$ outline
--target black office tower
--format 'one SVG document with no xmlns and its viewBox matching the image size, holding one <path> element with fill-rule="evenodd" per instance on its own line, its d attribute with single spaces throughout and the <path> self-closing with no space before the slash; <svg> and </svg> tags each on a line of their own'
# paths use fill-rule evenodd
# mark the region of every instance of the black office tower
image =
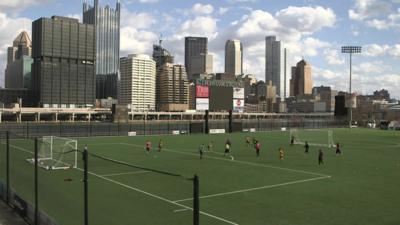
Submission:
<svg viewBox="0 0 400 225">
<path fill-rule="evenodd" d="M 64 107 L 92 107 L 95 102 L 95 30 L 93 25 L 81 23 L 76 19 L 54 16 L 51 19 L 47 18 L 41 18 L 33 22 L 32 28 L 33 42 L 33 52 L 32 56 L 34 60 L 32 69 L 33 77 L 32 79 L 34 95 L 37 105 L 44 107 Z"/>
</svg>

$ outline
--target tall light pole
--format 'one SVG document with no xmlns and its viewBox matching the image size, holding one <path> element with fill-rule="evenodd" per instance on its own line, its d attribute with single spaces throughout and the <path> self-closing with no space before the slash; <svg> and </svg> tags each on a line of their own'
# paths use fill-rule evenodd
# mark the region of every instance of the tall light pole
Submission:
<svg viewBox="0 0 400 225">
<path fill-rule="evenodd" d="M 343 46 L 341 50 L 342 50 L 342 53 L 349 54 L 350 58 L 350 72 L 349 89 L 349 94 L 351 98 L 352 96 L 352 55 L 355 54 L 360 54 L 362 51 L 362 47 L 360 46 Z M 354 105 L 350 104 L 349 126 L 350 129 L 352 126 L 352 122 L 353 118 L 352 111 L 353 106 Z"/>
</svg>

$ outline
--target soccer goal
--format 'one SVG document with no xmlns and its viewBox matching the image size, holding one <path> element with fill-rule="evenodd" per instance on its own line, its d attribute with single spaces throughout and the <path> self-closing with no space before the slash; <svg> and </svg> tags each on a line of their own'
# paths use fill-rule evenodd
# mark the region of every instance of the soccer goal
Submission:
<svg viewBox="0 0 400 225">
<path fill-rule="evenodd" d="M 77 168 L 77 140 L 70 139 L 53 136 L 44 136 L 39 143 L 38 158 L 38 166 L 39 166 L 48 170 L 66 169 L 73 168 Z M 36 159 L 27 159 L 29 163 L 34 163 Z"/>
<path fill-rule="evenodd" d="M 321 129 L 321 130 L 316 129 L 312 130 L 305 130 L 291 129 L 289 139 L 290 143 L 293 137 L 294 139 L 294 144 L 298 144 L 305 145 L 305 142 L 309 142 L 307 143 L 311 146 L 329 147 L 330 148 L 335 146 L 334 140 L 333 137 L 333 131 L 331 130 L 325 130 Z"/>
</svg>

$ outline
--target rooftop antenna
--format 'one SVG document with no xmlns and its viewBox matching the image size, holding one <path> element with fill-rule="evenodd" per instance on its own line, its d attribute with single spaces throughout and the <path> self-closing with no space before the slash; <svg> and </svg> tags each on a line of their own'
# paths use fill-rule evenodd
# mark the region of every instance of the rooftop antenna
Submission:
<svg viewBox="0 0 400 225">
<path fill-rule="evenodd" d="M 163 35 L 164 34 L 160 33 L 159 40 L 159 44 L 161 47 L 163 40 Z"/>
</svg>

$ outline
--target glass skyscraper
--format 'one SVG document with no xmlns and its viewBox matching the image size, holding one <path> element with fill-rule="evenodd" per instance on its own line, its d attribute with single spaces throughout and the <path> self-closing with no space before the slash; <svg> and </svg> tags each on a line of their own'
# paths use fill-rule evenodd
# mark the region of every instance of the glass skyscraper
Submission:
<svg viewBox="0 0 400 225">
<path fill-rule="evenodd" d="M 94 0 L 94 6 L 89 5 L 86 1 L 83 5 L 83 23 L 91 24 L 95 25 L 96 37 L 96 99 L 104 99 L 110 97 L 117 99 L 117 86 L 119 74 L 120 36 L 120 4 L 119 0 L 117 1 L 115 10 L 106 5 L 105 7 L 100 7 L 99 0 Z"/>
</svg>

